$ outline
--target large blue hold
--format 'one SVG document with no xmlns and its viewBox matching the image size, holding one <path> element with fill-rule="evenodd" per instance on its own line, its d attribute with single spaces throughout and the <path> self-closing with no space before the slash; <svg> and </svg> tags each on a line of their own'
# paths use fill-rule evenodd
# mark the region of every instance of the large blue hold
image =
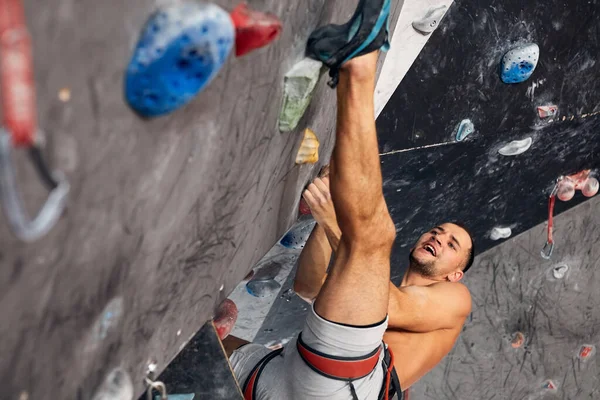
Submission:
<svg viewBox="0 0 600 400">
<path fill-rule="evenodd" d="M 199 3 L 172 6 L 161 9 L 153 14 L 146 23 L 126 72 L 125 83 L 125 97 L 130 106 L 144 117 L 153 117 L 167 114 L 186 104 L 214 78 L 226 60 L 233 46 L 235 30 L 228 13 L 216 5 Z"/>
<path fill-rule="evenodd" d="M 527 80 L 531 76 L 537 65 L 539 58 L 539 48 L 537 44 L 533 43 L 529 43 L 515 48 L 506 53 L 503 58 L 501 65 L 501 78 L 504 83 L 519 83 Z"/>
</svg>

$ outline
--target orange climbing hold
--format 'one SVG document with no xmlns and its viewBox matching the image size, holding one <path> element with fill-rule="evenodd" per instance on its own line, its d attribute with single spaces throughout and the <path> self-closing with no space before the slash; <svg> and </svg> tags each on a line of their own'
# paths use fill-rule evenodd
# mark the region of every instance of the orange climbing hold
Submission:
<svg viewBox="0 0 600 400">
<path fill-rule="evenodd" d="M 317 162 L 319 158 L 318 153 L 319 143 L 318 139 L 315 134 L 310 128 L 306 128 L 304 132 L 304 137 L 297 155 L 296 160 L 296 164 L 302 164 L 309 163 L 313 164 Z"/>
<path fill-rule="evenodd" d="M 512 341 L 511 342 L 512 347 L 516 349 L 522 347 L 525 341 L 525 337 L 523 333 L 519 332 L 516 332 L 513 337 Z"/>
<path fill-rule="evenodd" d="M 246 2 L 242 2 L 231 12 L 230 16 L 234 24 L 236 31 L 235 46 L 236 44 L 236 56 L 240 57 L 256 49 L 266 46 L 277 38 L 282 29 L 282 25 L 278 18 L 271 14 L 254 11 L 249 9 Z"/>
</svg>

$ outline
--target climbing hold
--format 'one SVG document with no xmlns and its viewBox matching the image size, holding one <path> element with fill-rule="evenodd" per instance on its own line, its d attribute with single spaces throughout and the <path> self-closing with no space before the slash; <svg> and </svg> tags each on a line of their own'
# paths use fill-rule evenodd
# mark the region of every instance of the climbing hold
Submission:
<svg viewBox="0 0 600 400">
<path fill-rule="evenodd" d="M 515 48 L 507 52 L 504 56 L 501 63 L 501 78 L 504 83 L 519 83 L 525 81 L 531 76 L 537 65 L 539 57 L 539 48 L 537 44 L 533 43 L 529 43 Z"/>
<path fill-rule="evenodd" d="M 221 340 L 225 339 L 229 335 L 235 324 L 237 320 L 238 313 L 238 309 L 235 303 L 229 299 L 225 299 L 219 306 L 213 320 L 214 325 L 218 335 Z"/>
<path fill-rule="evenodd" d="M 295 226 L 281 239 L 280 244 L 286 248 L 295 249 L 302 249 L 311 233 L 316 223 L 314 220 L 307 220 L 301 222 Z"/>
<path fill-rule="evenodd" d="M 523 333 L 521 332 L 516 332 L 513 336 L 511 343 L 512 347 L 516 349 L 522 347 L 525 341 L 525 337 Z"/>
<path fill-rule="evenodd" d="M 554 105 L 550 105 L 548 106 L 543 106 L 537 107 L 539 118 L 543 119 L 556 116 L 558 112 L 558 106 Z"/>
<path fill-rule="evenodd" d="M 528 136 L 528 138 L 521 140 L 512 141 L 497 151 L 502 155 L 505 156 L 513 156 L 521 154 L 528 150 L 532 144 L 532 138 Z"/>
<path fill-rule="evenodd" d="M 597 194 L 599 190 L 600 186 L 599 182 L 596 178 L 590 177 L 585 182 L 581 190 L 582 190 L 583 195 L 587 197 L 591 197 Z"/>
<path fill-rule="evenodd" d="M 281 288 L 281 284 L 273 279 L 265 280 L 253 279 L 246 284 L 247 292 L 253 296 L 258 297 L 266 297 L 275 294 Z"/>
<path fill-rule="evenodd" d="M 303 198 L 300 199 L 299 208 L 299 214 L 302 215 L 311 215 L 311 210 L 309 206 Z"/>
<path fill-rule="evenodd" d="M 574 197 L 575 193 L 575 186 L 574 182 L 569 179 L 562 179 L 558 186 L 557 194 L 558 200 L 565 201 L 569 201 Z"/>
<path fill-rule="evenodd" d="M 473 133 L 475 129 L 474 126 L 473 122 L 469 119 L 463 119 L 457 126 L 454 132 L 455 137 L 457 141 L 462 141 L 468 136 Z"/>
<path fill-rule="evenodd" d="M 58 96 L 60 101 L 64 102 L 68 102 L 71 98 L 71 92 L 69 88 L 63 88 L 59 91 Z"/>
<path fill-rule="evenodd" d="M 236 56 L 240 57 L 254 50 L 265 46 L 275 40 L 281 31 L 282 25 L 275 15 L 250 10 L 246 2 L 242 2 L 231 12 L 230 16 L 234 24 L 236 33 L 235 38 L 235 46 Z"/>
<path fill-rule="evenodd" d="M 295 129 L 311 101 L 313 92 L 319 79 L 322 63 L 308 58 L 305 58 L 296 64 L 284 77 L 284 90 L 283 103 L 279 119 L 279 129 L 283 132 Z"/>
<path fill-rule="evenodd" d="M 563 279 L 565 276 L 569 269 L 569 268 L 567 264 L 561 264 L 553 268 L 553 275 L 555 279 Z"/>
<path fill-rule="evenodd" d="M 594 354 L 595 356 L 595 351 L 596 349 L 594 345 L 589 344 L 585 344 L 583 345 L 582 345 L 578 353 L 578 358 L 582 361 L 586 361 L 590 359 Z"/>
<path fill-rule="evenodd" d="M 106 377 L 103 382 L 97 390 L 92 400 L 130 400 L 133 398 L 134 392 L 132 380 L 126 370 L 121 367 L 117 367 L 110 372 Z"/>
<path fill-rule="evenodd" d="M 312 32 L 308 39 L 306 52 L 307 56 L 322 62 L 329 67 L 331 79 L 329 86 L 333 88 L 337 86 L 340 66 L 351 59 L 380 49 L 386 52 L 389 48 L 389 16 L 391 5 L 391 0 L 374 0 L 368 1 L 360 0 L 354 14 L 348 22 L 342 25 L 330 24 L 319 28 Z"/>
<path fill-rule="evenodd" d="M 559 388 L 558 387 L 552 380 L 547 380 L 542 384 L 542 388 L 548 390 L 555 391 Z"/>
<path fill-rule="evenodd" d="M 144 28 L 126 72 L 125 81 L 125 96 L 130 106 L 143 117 L 155 117 L 171 112 L 188 103 L 216 76 L 232 49 L 234 37 L 234 27 L 228 13 L 216 5 L 204 3 L 186 3 L 161 8 L 150 17 Z"/>
<path fill-rule="evenodd" d="M 436 8 L 432 8 L 426 13 L 424 17 L 418 20 L 413 21 L 412 25 L 414 29 L 425 35 L 432 33 L 439 25 L 441 20 L 445 14 L 447 9 L 447 5 L 443 5 Z"/>
<path fill-rule="evenodd" d="M 314 132 L 310 129 L 306 128 L 304 132 L 304 137 L 302 141 L 295 160 L 296 164 L 302 164 L 309 163 L 313 164 L 317 162 L 319 158 L 318 153 L 319 146 L 319 142 Z"/>
<path fill-rule="evenodd" d="M 490 235 L 490 239 L 496 241 L 496 240 L 505 239 L 511 236 L 512 232 L 511 228 L 509 227 L 494 227 L 491 231 Z"/>
</svg>

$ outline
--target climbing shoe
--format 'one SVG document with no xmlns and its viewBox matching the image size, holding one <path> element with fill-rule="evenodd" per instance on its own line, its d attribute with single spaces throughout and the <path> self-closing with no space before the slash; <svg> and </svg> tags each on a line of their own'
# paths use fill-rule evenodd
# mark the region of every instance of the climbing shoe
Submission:
<svg viewBox="0 0 600 400">
<path fill-rule="evenodd" d="M 360 0 L 353 17 L 346 23 L 342 25 L 331 24 L 316 29 L 309 37 L 307 44 L 307 56 L 322 62 L 329 67 L 331 80 L 328 84 L 333 88 L 337 86 L 339 74 L 339 68 L 346 62 L 355 57 L 363 55 L 379 49 L 386 51 L 389 47 L 389 17 L 391 0 Z"/>
</svg>

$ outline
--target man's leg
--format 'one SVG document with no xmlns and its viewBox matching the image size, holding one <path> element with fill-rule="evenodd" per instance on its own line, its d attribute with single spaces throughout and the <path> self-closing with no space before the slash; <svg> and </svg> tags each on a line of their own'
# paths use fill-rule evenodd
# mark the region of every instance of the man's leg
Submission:
<svg viewBox="0 0 600 400">
<path fill-rule="evenodd" d="M 341 68 L 338 89 L 337 137 L 333 155 L 333 165 L 330 172 L 331 193 L 342 235 L 334 264 L 318 296 L 314 307 L 317 314 L 330 321 L 358 326 L 370 325 L 381 322 L 386 318 L 389 298 L 390 266 L 390 254 L 396 230 L 390 216 L 383 196 L 380 163 L 374 113 L 374 95 L 377 52 L 351 60 Z"/>
</svg>

